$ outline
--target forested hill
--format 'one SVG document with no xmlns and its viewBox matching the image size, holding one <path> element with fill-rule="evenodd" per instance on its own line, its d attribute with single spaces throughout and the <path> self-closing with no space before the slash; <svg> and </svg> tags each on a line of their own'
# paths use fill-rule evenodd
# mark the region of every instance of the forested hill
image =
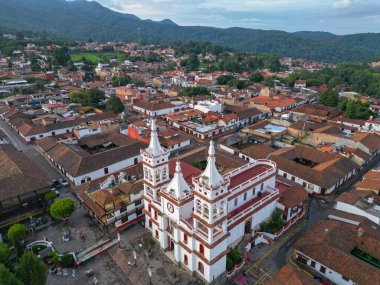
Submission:
<svg viewBox="0 0 380 285">
<path fill-rule="evenodd" d="M 337 36 L 332 34 L 319 32 L 306 32 L 290 33 L 279 31 L 260 30 L 237 28 L 222 29 L 210 27 L 193 26 L 189 27 L 179 26 L 167 19 L 160 22 L 148 20 L 142 20 L 134 15 L 115 12 L 95 2 L 56 0 L 0 0 L 0 26 L 7 28 L 21 30 L 29 30 L 37 32 L 44 32 L 72 39 L 106 41 L 138 41 L 138 28 L 140 28 L 142 41 L 150 43 L 163 44 L 176 40 L 185 41 L 189 40 L 206 41 L 254 53 L 267 53 L 281 56 L 298 57 L 331 62 L 380 59 L 380 34 L 363 34 L 343 36 Z"/>
</svg>

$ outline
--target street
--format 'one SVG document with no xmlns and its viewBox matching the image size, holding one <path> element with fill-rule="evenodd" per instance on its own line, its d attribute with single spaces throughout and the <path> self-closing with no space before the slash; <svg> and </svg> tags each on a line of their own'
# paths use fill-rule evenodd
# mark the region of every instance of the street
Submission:
<svg viewBox="0 0 380 285">
<path fill-rule="evenodd" d="M 48 177 L 52 180 L 58 179 L 62 177 L 58 170 L 49 163 L 36 149 L 36 144 L 25 144 L 20 137 L 16 134 L 14 130 L 9 127 L 6 122 L 0 119 L 0 129 L 5 133 L 9 140 L 16 148 L 18 150 L 22 152 L 36 164 Z"/>
</svg>

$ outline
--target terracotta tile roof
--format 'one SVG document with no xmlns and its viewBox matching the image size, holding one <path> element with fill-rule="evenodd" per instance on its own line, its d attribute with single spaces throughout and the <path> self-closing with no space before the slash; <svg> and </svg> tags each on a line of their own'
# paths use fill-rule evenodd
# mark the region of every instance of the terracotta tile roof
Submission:
<svg viewBox="0 0 380 285">
<path fill-rule="evenodd" d="M 325 266 L 341 274 L 347 278 L 358 284 L 375 285 L 380 284 L 380 269 L 362 260 L 351 254 L 351 252 L 354 248 L 358 248 L 378 258 L 380 257 L 380 249 L 379 230 L 371 230 L 371 226 L 379 227 L 373 223 L 365 222 L 360 225 L 364 230 L 364 235 L 360 238 L 357 233 L 358 227 L 353 225 L 341 222 L 329 220 L 324 220 L 319 222 L 310 230 L 305 234 L 295 243 L 294 248 L 303 254 L 319 262 Z"/>
<path fill-rule="evenodd" d="M 257 144 L 250 146 L 241 150 L 241 154 L 242 153 L 254 159 L 265 159 L 269 157 L 269 155 L 275 151 L 275 149 L 274 149 L 267 144 Z"/>
<path fill-rule="evenodd" d="M 341 113 L 338 109 L 322 105 L 318 105 L 304 104 L 306 105 L 299 106 L 293 109 L 292 112 L 301 113 L 313 116 L 325 117 L 329 118 L 333 118 L 339 115 Z"/>
<path fill-rule="evenodd" d="M 57 143 L 56 145 L 52 142 L 53 138 L 49 137 L 37 142 L 38 145 L 49 149 L 45 151 L 51 158 L 51 159 L 57 163 L 72 176 L 75 177 L 89 173 L 108 166 L 139 154 L 140 150 L 146 147 L 146 144 L 134 140 L 124 136 L 125 143 L 118 147 L 102 152 L 95 154 L 91 154 L 83 149 L 78 145 L 72 145 L 61 143 Z M 96 136 L 92 136 L 88 142 L 89 143 L 91 142 L 91 138 L 97 140 Z M 97 143 L 101 143 L 102 140 Z"/>
<path fill-rule="evenodd" d="M 282 267 L 269 281 L 264 284 L 267 285 L 316 285 L 321 284 L 315 280 L 308 275 L 304 272 L 291 265 L 286 264 Z"/>
<path fill-rule="evenodd" d="M 159 103 L 155 102 L 150 102 L 140 101 L 133 104 L 135 105 L 135 106 L 140 108 L 152 111 L 155 111 L 168 108 L 172 108 L 175 107 L 172 103 L 168 102 L 163 102 Z"/>
<path fill-rule="evenodd" d="M 380 149 L 380 135 L 376 133 L 364 133 L 356 132 L 352 137 L 353 140 L 357 142 L 359 142 L 369 149 L 370 152 L 372 153 Z"/>
<path fill-rule="evenodd" d="M 41 171 L 39 167 L 32 162 L 28 157 L 18 151 L 11 145 L 1 145 L 0 150 L 0 201 L 12 198 L 21 195 L 36 191 L 49 189 L 50 183 L 49 178 Z"/>
<path fill-rule="evenodd" d="M 280 197 L 279 202 L 283 205 L 288 208 L 292 208 L 296 206 L 301 205 L 306 202 L 308 198 L 308 194 L 305 190 L 303 186 L 296 184 L 285 187 L 280 192 Z"/>
<path fill-rule="evenodd" d="M 355 185 L 358 190 L 369 190 L 373 191 L 378 192 L 380 191 L 380 182 L 379 180 L 365 179 L 364 180 L 359 182 Z"/>
<path fill-rule="evenodd" d="M 294 147 L 283 148 L 273 153 L 268 159 L 272 160 L 277 163 L 278 168 L 284 171 L 300 178 L 304 180 L 327 189 L 329 188 L 338 182 L 350 172 L 355 169 L 355 164 L 350 160 L 341 156 L 336 156 L 326 152 L 322 152 L 314 149 L 301 146 Z M 305 159 L 317 163 L 317 166 L 313 167 L 309 167 L 298 163 L 294 161 L 296 158 L 301 159 Z"/>
</svg>

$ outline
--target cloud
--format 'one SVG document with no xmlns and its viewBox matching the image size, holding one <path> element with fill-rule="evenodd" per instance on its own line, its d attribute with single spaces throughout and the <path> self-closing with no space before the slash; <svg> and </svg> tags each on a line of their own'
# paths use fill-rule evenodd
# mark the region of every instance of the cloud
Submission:
<svg viewBox="0 0 380 285">
<path fill-rule="evenodd" d="M 352 4 L 352 0 L 339 0 L 335 1 L 332 5 L 332 8 L 335 9 L 343 9 L 348 7 Z"/>
</svg>

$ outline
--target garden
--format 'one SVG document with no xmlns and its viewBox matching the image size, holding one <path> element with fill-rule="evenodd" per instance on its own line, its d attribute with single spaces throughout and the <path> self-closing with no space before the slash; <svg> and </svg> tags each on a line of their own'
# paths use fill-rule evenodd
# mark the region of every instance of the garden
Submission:
<svg viewBox="0 0 380 285">
<path fill-rule="evenodd" d="M 262 232 L 266 232 L 272 234 L 274 234 L 280 230 L 285 224 L 286 223 L 284 219 L 282 219 L 281 214 L 279 211 L 275 211 L 272 216 L 271 220 L 270 221 L 261 223 L 260 227 L 260 231 Z"/>
</svg>

